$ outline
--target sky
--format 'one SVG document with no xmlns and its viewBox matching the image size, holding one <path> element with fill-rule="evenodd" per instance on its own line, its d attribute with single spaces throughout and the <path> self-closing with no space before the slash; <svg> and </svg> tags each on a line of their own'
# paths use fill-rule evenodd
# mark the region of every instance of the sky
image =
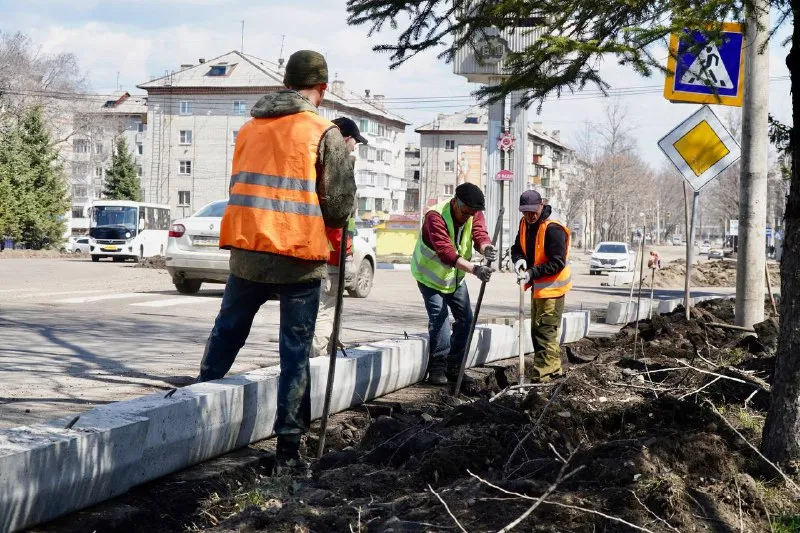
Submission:
<svg viewBox="0 0 800 533">
<path fill-rule="evenodd" d="M 452 66 L 436 58 L 436 52 L 422 54 L 395 70 L 389 70 L 389 55 L 374 53 L 371 46 L 391 39 L 389 32 L 367 37 L 367 27 L 349 27 L 346 22 L 345 0 L 307 0 L 302 2 L 279 0 L 100 0 L 0 0 L 0 32 L 26 32 L 46 53 L 72 52 L 77 56 L 81 68 L 87 72 L 93 91 L 106 94 L 120 87 L 133 93 L 141 92 L 135 86 L 186 63 L 197 63 L 199 58 L 212 59 L 242 46 L 242 19 L 244 23 L 244 52 L 275 62 L 282 53 L 287 58 L 293 50 L 309 48 L 326 53 L 330 71 L 345 81 L 348 88 L 362 94 L 364 89 L 391 98 L 445 97 L 435 101 L 387 101 L 387 107 L 412 123 L 407 132 L 414 141 L 413 128 L 435 119 L 438 113 L 453 113 L 474 103 L 469 94 L 478 87 L 453 73 Z M 614 89 L 652 87 L 649 93 L 621 97 L 630 134 L 637 141 L 640 154 L 655 168 L 667 162 L 655 143 L 697 109 L 698 105 L 669 103 L 662 97 L 663 76 L 645 78 L 611 60 L 601 65 L 601 74 Z M 541 122 L 547 131 L 560 130 L 562 141 L 573 146 L 588 123 L 602 124 L 608 99 L 592 94 L 575 94 L 547 100 L 538 116 L 534 107 L 529 112 L 530 122 Z M 770 82 L 770 112 L 787 123 L 792 122 L 788 80 Z M 789 32 L 784 28 L 770 46 L 770 77 L 789 76 L 784 59 L 788 50 L 778 44 Z M 712 106 L 723 121 L 736 108 Z"/>
</svg>

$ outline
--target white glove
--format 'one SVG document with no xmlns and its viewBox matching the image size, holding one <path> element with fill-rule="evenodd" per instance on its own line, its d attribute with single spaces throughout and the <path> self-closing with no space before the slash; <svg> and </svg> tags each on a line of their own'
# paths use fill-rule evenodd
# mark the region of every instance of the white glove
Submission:
<svg viewBox="0 0 800 533">
<path fill-rule="evenodd" d="M 524 285 L 528 284 L 531 280 L 532 279 L 533 269 L 529 269 L 522 272 L 518 273 L 518 283 L 520 283 Z"/>
<path fill-rule="evenodd" d="M 527 270 L 527 264 L 525 258 L 519 258 L 514 264 L 514 271 L 519 274 L 520 274 L 526 270 Z"/>
</svg>

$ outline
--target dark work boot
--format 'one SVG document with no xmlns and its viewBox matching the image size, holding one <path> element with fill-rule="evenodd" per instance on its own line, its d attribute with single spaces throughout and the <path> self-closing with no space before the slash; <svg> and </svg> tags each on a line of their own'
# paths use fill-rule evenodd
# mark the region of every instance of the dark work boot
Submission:
<svg viewBox="0 0 800 533">
<path fill-rule="evenodd" d="M 276 453 L 276 460 L 275 475 L 282 476 L 287 476 L 308 477 L 310 474 L 309 465 L 301 457 L 299 452 L 300 444 L 300 435 L 279 435 L 277 440 Z"/>
<path fill-rule="evenodd" d="M 448 379 L 445 372 L 444 368 L 434 368 L 429 371 L 427 379 L 427 383 L 434 385 L 448 385 Z"/>
<path fill-rule="evenodd" d="M 449 366 L 446 372 L 447 380 L 454 385 L 457 382 L 460 369 L 460 366 Z M 467 389 L 474 388 L 477 383 L 475 379 L 466 374 L 466 371 L 462 378 L 462 388 Z"/>
</svg>

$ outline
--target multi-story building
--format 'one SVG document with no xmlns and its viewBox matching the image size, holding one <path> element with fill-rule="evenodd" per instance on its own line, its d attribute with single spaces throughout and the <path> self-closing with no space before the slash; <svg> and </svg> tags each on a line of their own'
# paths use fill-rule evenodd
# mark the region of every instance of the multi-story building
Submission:
<svg viewBox="0 0 800 533">
<path fill-rule="evenodd" d="M 421 196 L 428 206 L 452 195 L 456 186 L 466 180 L 484 188 L 487 182 L 487 148 L 488 114 L 485 108 L 474 107 L 451 115 L 441 114 L 432 122 L 424 125 L 415 130 L 420 136 Z M 559 132 L 546 133 L 539 122 L 528 126 L 527 153 L 532 155 L 527 165 L 527 174 L 525 178 L 529 187 L 539 189 L 543 196 L 550 198 L 554 203 L 566 201 L 565 178 L 576 171 L 574 153 L 570 148 L 561 142 Z"/>
<path fill-rule="evenodd" d="M 172 205 L 174 217 L 189 215 L 207 202 L 227 198 L 235 140 L 240 128 L 250 117 L 250 110 L 264 93 L 283 89 L 283 59 L 275 63 L 235 51 L 208 61 L 200 59 L 197 64 L 186 64 L 178 71 L 140 85 L 148 94 L 147 120 L 149 132 L 145 155 L 143 180 L 146 200 Z M 360 216 L 370 218 L 404 210 L 406 184 L 404 169 L 405 128 L 409 123 L 385 109 L 382 95 L 370 96 L 369 89 L 361 96 L 347 89 L 344 81 L 337 79 L 331 82 L 319 112 L 329 120 L 344 115 L 355 121 L 370 144 L 356 148 L 356 180 L 358 187 L 358 211 Z"/>
<path fill-rule="evenodd" d="M 405 209 L 406 213 L 415 213 L 419 212 L 420 204 L 419 188 L 420 180 L 420 147 L 409 144 L 405 150 L 405 179 L 407 187 L 405 197 Z"/>
<path fill-rule="evenodd" d="M 146 101 L 143 97 L 132 96 L 127 92 L 122 91 L 109 95 L 101 95 L 78 102 L 74 108 L 62 114 L 56 125 L 56 129 L 66 134 L 59 146 L 60 156 L 69 182 L 72 205 L 70 228 L 73 234 L 82 234 L 88 232 L 87 208 L 94 199 L 101 198 L 107 171 L 111 164 L 111 159 L 118 137 L 123 134 L 141 177 L 144 142 L 146 134 Z"/>
</svg>

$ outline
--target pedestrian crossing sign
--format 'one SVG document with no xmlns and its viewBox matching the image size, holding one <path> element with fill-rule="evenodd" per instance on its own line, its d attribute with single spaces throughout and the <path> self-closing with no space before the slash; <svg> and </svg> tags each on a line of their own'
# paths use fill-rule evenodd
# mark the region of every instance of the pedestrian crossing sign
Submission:
<svg viewBox="0 0 800 533">
<path fill-rule="evenodd" d="M 740 147 L 710 108 L 706 104 L 658 142 L 659 146 L 696 192 L 740 158 Z"/>
<path fill-rule="evenodd" d="M 671 34 L 664 91 L 665 98 L 673 102 L 683 102 L 725 105 L 741 107 L 743 101 L 744 79 L 744 38 L 742 25 L 738 23 L 722 23 L 722 43 L 710 42 L 701 32 L 684 30 L 684 39 L 680 39 L 678 34 Z"/>
</svg>

